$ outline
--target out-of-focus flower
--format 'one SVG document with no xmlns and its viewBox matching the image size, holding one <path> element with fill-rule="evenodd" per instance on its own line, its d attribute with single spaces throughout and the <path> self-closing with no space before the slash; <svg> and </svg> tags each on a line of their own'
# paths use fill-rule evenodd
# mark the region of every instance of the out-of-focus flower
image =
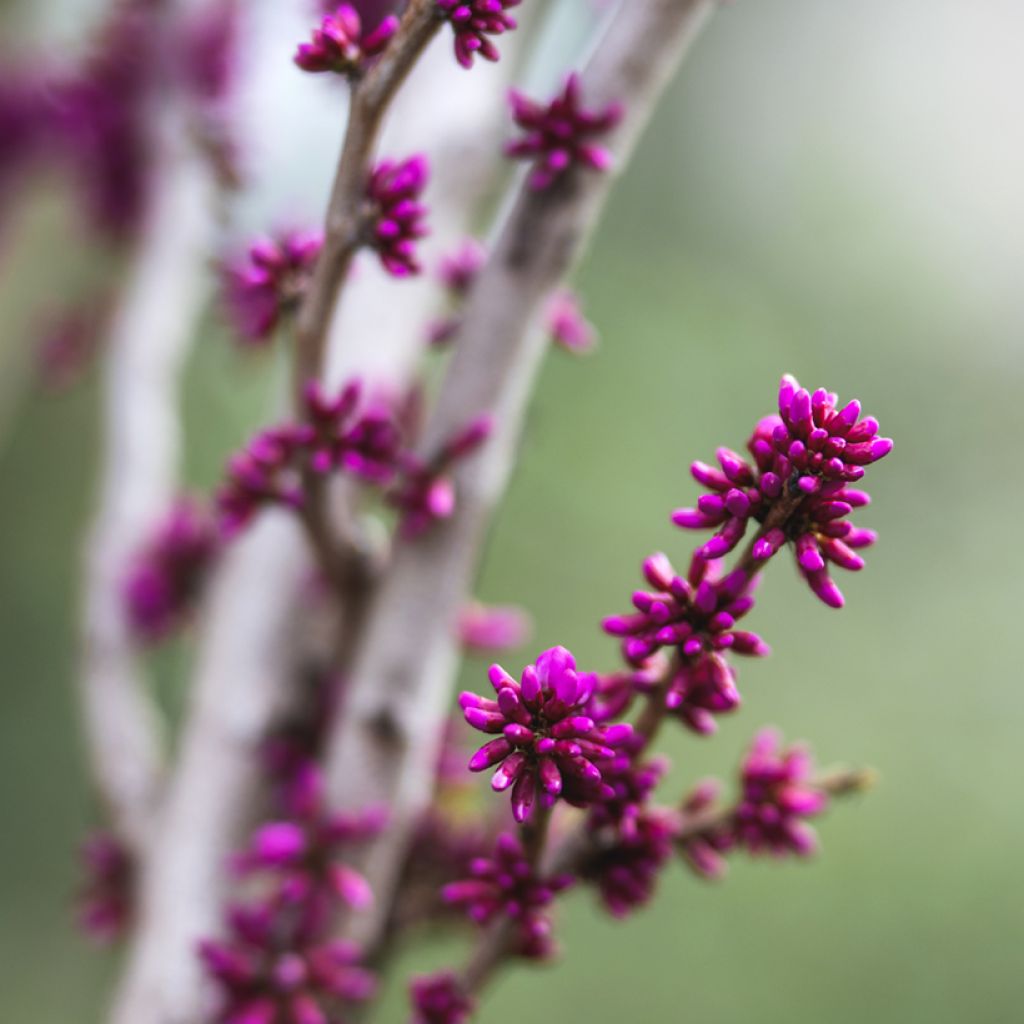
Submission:
<svg viewBox="0 0 1024 1024">
<path fill-rule="evenodd" d="M 314 30 L 311 42 L 299 45 L 294 61 L 304 71 L 316 73 L 329 72 L 350 76 L 363 72 L 371 59 L 382 51 L 398 29 L 399 19 L 393 15 L 385 16 L 372 30 L 365 30 L 359 12 L 349 4 L 341 4 L 334 12 L 325 14 L 319 28 Z"/>
<path fill-rule="evenodd" d="M 197 602 L 219 546 L 215 524 L 208 512 L 193 500 L 182 498 L 177 500 L 134 560 L 123 583 L 122 595 L 127 619 L 140 639 L 152 643 L 163 638 L 190 615 Z"/>
<path fill-rule="evenodd" d="M 525 643 L 531 632 L 532 625 L 528 612 L 517 606 L 488 606 L 475 601 L 462 608 L 458 623 L 458 635 L 463 648 L 472 653 L 498 652 L 518 647 Z"/>
<path fill-rule="evenodd" d="M 585 354 L 593 350 L 597 342 L 596 330 L 586 318 L 581 307 L 579 297 L 570 289 L 561 289 L 553 296 L 545 312 L 545 321 L 546 327 L 554 343 L 572 354 Z"/>
<path fill-rule="evenodd" d="M 798 744 L 782 750 L 780 734 L 771 728 L 758 733 L 742 766 L 742 796 L 735 813 L 735 840 L 751 853 L 794 854 L 805 856 L 815 851 L 817 844 L 815 831 L 803 820 L 821 813 L 827 805 L 827 796 L 822 789 L 811 784 L 813 764 L 809 751 Z"/>
<path fill-rule="evenodd" d="M 409 1024 L 467 1024 L 475 1008 L 475 1003 L 462 989 L 456 976 L 449 971 L 435 975 L 415 978 L 410 985 L 410 995 L 414 1013 Z"/>
<path fill-rule="evenodd" d="M 488 675 L 497 695 L 496 701 L 464 691 L 459 700 L 467 722 L 477 730 L 498 736 L 479 749 L 469 763 L 470 771 L 482 771 L 497 765 L 491 786 L 498 792 L 511 788 L 512 813 L 519 823 L 530 817 L 539 801 L 550 802 L 560 797 L 578 806 L 586 806 L 609 792 L 602 782 L 600 763 L 614 759 L 617 746 L 626 742 L 633 733 L 629 724 L 599 725 L 585 713 L 596 683 L 596 676 L 577 672 L 574 656 L 561 646 L 541 653 L 535 664 L 525 667 L 519 682 L 497 665 L 492 666 Z"/>
<path fill-rule="evenodd" d="M 563 91 L 546 106 L 535 102 L 514 90 L 511 94 L 513 115 L 517 125 L 525 131 L 524 137 L 508 145 L 506 151 L 509 156 L 534 161 L 529 180 L 531 187 L 537 190 L 545 189 L 557 182 L 572 168 L 580 166 L 603 172 L 611 167 L 612 155 L 594 140 L 608 133 L 621 119 L 624 109 L 615 103 L 600 111 L 588 111 L 581 106 L 580 79 L 574 74 L 569 76 Z"/>
<path fill-rule="evenodd" d="M 420 273 L 421 268 L 416 256 L 416 242 L 429 233 L 425 222 L 427 208 L 418 201 L 429 179 L 429 164 L 426 157 L 420 154 L 399 163 L 386 160 L 377 165 L 369 179 L 366 192 L 372 225 L 370 243 L 376 250 L 383 266 L 393 276 L 404 277 Z"/>
<path fill-rule="evenodd" d="M 290 231 L 273 238 L 261 239 L 252 244 L 245 255 L 226 264 L 223 269 L 223 303 L 232 324 L 241 340 L 252 345 L 261 345 L 269 340 L 283 317 L 295 312 L 305 292 L 323 243 L 322 233 L 313 231 Z"/>
<path fill-rule="evenodd" d="M 506 12 L 520 4 L 522 0 L 436 0 L 438 9 L 451 24 L 455 35 L 455 55 L 459 64 L 468 69 L 472 67 L 475 55 L 490 61 L 498 61 L 501 53 L 488 36 L 500 35 L 517 27 L 517 22 Z"/>
<path fill-rule="evenodd" d="M 492 418 L 486 415 L 477 418 L 447 441 L 432 459 L 425 461 L 411 451 L 403 453 L 398 481 L 387 497 L 389 503 L 400 511 L 402 536 L 410 539 L 418 537 L 437 521 L 449 518 L 455 512 L 456 502 L 455 484 L 450 474 L 453 466 L 476 451 L 489 437 L 493 427 Z"/>
<path fill-rule="evenodd" d="M 476 924 L 485 925 L 503 916 L 517 925 L 517 953 L 541 960 L 551 954 L 550 923 L 544 911 L 552 902 L 556 894 L 573 884 L 573 876 L 565 874 L 550 878 L 539 877 L 527 858 L 518 840 L 506 832 L 498 837 L 493 855 L 475 859 L 470 866 L 470 878 L 444 886 L 443 897 L 450 904 L 462 907 Z"/>
<path fill-rule="evenodd" d="M 376 977 L 360 964 L 359 948 L 348 942 L 296 939 L 287 919 L 287 908 L 265 906 L 233 909 L 229 915 L 229 937 L 225 940 L 205 940 L 199 944 L 199 954 L 210 976 L 220 987 L 221 1004 L 217 1018 L 218 1024 L 300 1024 L 344 1020 L 345 1007 L 371 998 L 376 989 Z"/>
<path fill-rule="evenodd" d="M 135 864 L 129 852 L 113 835 L 105 832 L 97 832 L 85 840 L 80 849 L 80 862 L 84 877 L 77 899 L 79 926 L 90 939 L 101 944 L 109 944 L 123 937 L 131 924 L 134 913 L 133 891 L 135 880 Z"/>
<path fill-rule="evenodd" d="M 581 867 L 581 876 L 597 887 L 605 907 L 616 917 L 623 917 L 648 902 L 654 893 L 661 869 L 672 857 L 676 826 L 673 815 L 662 811 L 646 811 L 635 820 L 633 828 L 626 834 L 619 833 L 612 842 L 598 845 Z"/>
</svg>

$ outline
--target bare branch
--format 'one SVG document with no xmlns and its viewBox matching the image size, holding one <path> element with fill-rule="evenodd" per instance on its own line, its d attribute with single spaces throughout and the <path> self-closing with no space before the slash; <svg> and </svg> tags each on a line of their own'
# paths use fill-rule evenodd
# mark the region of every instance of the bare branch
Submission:
<svg viewBox="0 0 1024 1024">
<path fill-rule="evenodd" d="M 380 801 L 392 807 L 393 825 L 386 836 L 372 845 L 364 865 L 377 893 L 376 912 L 353 920 L 352 932 L 371 946 L 388 910 L 399 867 L 416 823 L 430 801 L 439 743 L 457 660 L 453 638 L 456 616 L 468 592 L 491 513 L 507 483 L 529 394 L 548 342 L 529 328 L 547 297 L 574 265 L 591 233 L 612 185 L 611 175 L 583 174 L 571 180 L 568 188 L 540 193 L 521 187 L 486 266 L 472 289 L 455 344 L 456 352 L 427 431 L 426 448 L 430 451 L 481 412 L 494 414 L 497 429 L 479 454 L 457 470 L 459 501 L 454 517 L 414 543 L 400 546 L 375 602 L 354 666 L 346 714 L 331 738 L 327 770 L 330 798 L 343 809 Z M 623 102 L 627 113 L 610 141 L 620 167 L 625 164 L 660 94 L 714 5 L 710 0 L 631 0 L 619 8 L 583 76 L 583 91 L 589 105 Z"/>
<path fill-rule="evenodd" d="M 196 156 L 182 149 L 180 135 L 166 146 L 154 186 L 155 201 L 138 246 L 137 256 L 110 328 L 106 361 L 100 499 L 87 542 L 82 655 L 79 680 L 92 772 L 116 832 L 137 851 L 143 848 L 158 800 L 161 742 L 158 718 L 138 665 L 138 652 L 123 614 L 121 588 L 126 567 L 158 517 L 166 510 L 176 481 L 179 449 L 178 389 L 181 366 L 204 298 L 205 259 L 212 232 L 212 185 L 207 169 Z M 175 125 L 169 125 L 166 135 L 173 139 Z"/>
</svg>

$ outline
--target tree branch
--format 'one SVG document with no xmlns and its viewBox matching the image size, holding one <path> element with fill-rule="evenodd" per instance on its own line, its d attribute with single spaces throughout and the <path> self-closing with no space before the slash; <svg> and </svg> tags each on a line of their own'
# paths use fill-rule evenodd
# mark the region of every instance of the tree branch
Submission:
<svg viewBox="0 0 1024 1024">
<path fill-rule="evenodd" d="M 371 946 L 387 914 L 399 868 L 417 821 L 429 804 L 438 749 L 458 656 L 453 641 L 455 618 L 468 592 L 490 516 L 508 481 L 527 403 L 548 339 L 528 329 L 549 294 L 573 267 L 593 229 L 612 185 L 612 176 L 586 173 L 572 179 L 568 188 L 540 193 L 521 186 L 486 265 L 470 293 L 455 346 L 455 354 L 426 433 L 425 446 L 428 453 L 481 412 L 493 414 L 497 429 L 480 452 L 457 469 L 458 506 L 454 517 L 414 543 L 400 545 L 375 602 L 354 665 L 346 713 L 330 740 L 327 768 L 329 795 L 341 809 L 380 802 L 392 808 L 392 829 L 372 846 L 363 864 L 378 895 L 374 913 L 353 919 L 350 931 Z M 589 106 L 621 101 L 627 112 L 610 141 L 620 167 L 625 164 L 660 94 L 713 7 L 712 0 L 631 0 L 619 8 L 583 76 L 583 93 Z"/>
<path fill-rule="evenodd" d="M 146 842 L 156 806 L 160 782 L 161 740 L 158 716 L 141 675 L 136 645 L 124 615 L 121 590 L 127 566 L 168 504 L 176 483 L 180 437 L 177 402 L 180 371 L 205 294 L 205 259 L 212 232 L 213 187 L 207 168 L 174 137 L 177 123 L 168 119 L 164 152 L 154 183 L 154 204 L 138 244 L 137 256 L 109 332 L 103 399 L 104 416 L 100 497 L 86 547 L 86 577 L 82 624 L 83 644 L 79 685 L 92 772 L 116 833 L 138 853 Z"/>
</svg>

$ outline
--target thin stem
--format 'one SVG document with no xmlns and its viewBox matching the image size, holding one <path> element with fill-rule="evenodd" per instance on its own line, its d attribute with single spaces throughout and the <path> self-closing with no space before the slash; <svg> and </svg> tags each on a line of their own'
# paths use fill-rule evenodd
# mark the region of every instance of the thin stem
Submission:
<svg viewBox="0 0 1024 1024">
<path fill-rule="evenodd" d="M 324 245 L 296 321 L 294 384 L 297 408 L 301 408 L 302 390 L 307 382 L 323 376 L 329 329 L 354 256 L 365 240 L 365 190 L 384 117 L 391 101 L 442 23 L 433 0 L 412 0 L 393 40 L 365 77 L 352 84 L 348 125 L 328 207 Z"/>
</svg>

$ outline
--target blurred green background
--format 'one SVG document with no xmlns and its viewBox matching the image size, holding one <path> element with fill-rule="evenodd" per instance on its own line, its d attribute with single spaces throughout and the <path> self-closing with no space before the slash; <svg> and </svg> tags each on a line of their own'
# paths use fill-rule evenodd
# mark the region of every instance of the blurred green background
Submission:
<svg viewBox="0 0 1024 1024">
<path fill-rule="evenodd" d="M 822 761 L 873 764 L 883 777 L 876 791 L 838 806 L 821 823 L 824 852 L 813 864 L 735 862 L 726 882 L 710 887 L 671 869 L 654 906 L 624 924 L 612 923 L 577 893 L 564 920 L 565 961 L 555 970 L 509 972 L 488 996 L 480 1019 L 495 1024 L 534 1020 L 737 1022 L 1004 1022 L 1021 1019 L 1024 990 L 1024 912 L 1021 741 L 1024 707 L 1015 634 L 1024 596 L 1018 534 L 1024 492 L 1020 463 L 1024 232 L 1024 9 L 1016 2 L 751 0 L 723 7 L 693 54 L 621 186 L 578 281 L 603 344 L 585 361 L 553 353 L 534 403 L 521 466 L 490 543 L 480 590 L 484 599 L 525 603 L 537 619 L 536 647 L 564 642 L 587 664 L 614 665 L 614 646 L 597 631 L 599 617 L 625 608 L 643 556 L 660 547 L 683 563 L 689 539 L 668 524 L 669 510 L 696 497 L 686 466 L 724 444 L 740 447 L 757 417 L 770 410 L 781 372 L 858 397 L 896 441 L 896 452 L 869 474 L 874 505 L 857 519 L 882 533 L 863 574 L 841 578 L 847 609 L 833 613 L 811 597 L 782 557 L 771 568 L 751 623 L 774 647 L 770 660 L 741 666 L 745 706 L 711 739 L 671 737 L 677 787 L 710 772 L 730 773 L 750 735 L 765 722 L 812 741 Z M 11 1024 L 98 1023 L 113 958 L 86 949 L 69 926 L 74 846 L 91 819 L 72 688 L 79 551 L 91 500 L 98 418 L 96 374 L 65 397 L 36 399 L 24 377 L 34 307 L 74 261 L 63 249 L 58 205 L 42 202 L 19 249 L 0 261 L 3 320 L 0 565 L 0 1019 Z M 189 480 L 205 489 L 259 414 L 266 376 L 237 360 L 212 321 L 190 365 L 187 398 Z M 186 640 L 156 659 L 163 695 L 171 702 L 189 651 Z M 456 952 L 446 945 L 410 959 L 406 967 L 445 962 Z M 396 1001 L 383 1019 L 404 1020 Z"/>
</svg>

